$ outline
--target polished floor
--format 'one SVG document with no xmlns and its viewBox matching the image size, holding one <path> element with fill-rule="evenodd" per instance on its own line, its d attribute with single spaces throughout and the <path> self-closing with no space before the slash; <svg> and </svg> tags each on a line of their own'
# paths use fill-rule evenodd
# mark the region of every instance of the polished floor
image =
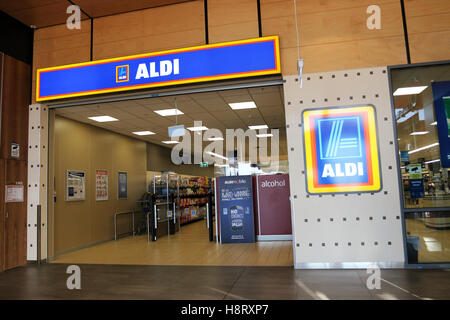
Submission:
<svg viewBox="0 0 450 320">
<path fill-rule="evenodd" d="M 406 229 L 409 235 L 419 237 L 420 242 L 418 256 L 419 263 L 446 263 L 450 262 L 450 229 L 439 230 L 427 227 L 422 220 L 406 219 Z"/>
<path fill-rule="evenodd" d="M 182 227 L 181 232 L 174 235 L 162 237 L 155 242 L 147 242 L 147 236 L 128 237 L 79 250 L 57 256 L 53 263 L 105 264 L 138 265 L 167 265 L 190 266 L 293 266 L 292 241 L 259 242 L 250 244 L 218 244 L 214 242 L 209 242 L 209 236 L 205 221 L 200 221 Z"/>
<path fill-rule="evenodd" d="M 296 270 L 291 267 L 210 267 L 95 265 L 79 265 L 81 272 L 81 290 L 68 290 L 66 284 L 69 276 L 66 272 L 67 264 L 49 264 L 39 265 L 33 264 L 0 273 L 0 300 L 9 299 L 141 299 L 190 300 L 207 299 L 218 300 L 222 299 L 243 300 L 251 299 L 316 300 L 356 299 L 361 300 L 423 300 L 450 299 L 450 270 L 381 270 L 380 288 L 369 290 L 366 284 L 369 274 L 364 270 Z"/>
</svg>

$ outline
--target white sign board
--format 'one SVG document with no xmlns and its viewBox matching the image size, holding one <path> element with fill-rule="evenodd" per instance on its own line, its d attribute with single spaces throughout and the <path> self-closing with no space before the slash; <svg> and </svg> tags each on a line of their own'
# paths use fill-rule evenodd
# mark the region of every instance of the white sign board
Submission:
<svg viewBox="0 0 450 320">
<path fill-rule="evenodd" d="M 68 170 L 66 178 L 66 201 L 80 201 L 85 200 L 85 173 L 81 171 L 74 171 Z"/>
<path fill-rule="evenodd" d="M 6 185 L 5 190 L 5 202 L 9 203 L 12 202 L 23 202 L 24 196 L 24 189 L 23 185 Z"/>
<path fill-rule="evenodd" d="M 104 170 L 96 170 L 96 201 L 104 201 L 108 200 L 108 171 Z"/>
</svg>

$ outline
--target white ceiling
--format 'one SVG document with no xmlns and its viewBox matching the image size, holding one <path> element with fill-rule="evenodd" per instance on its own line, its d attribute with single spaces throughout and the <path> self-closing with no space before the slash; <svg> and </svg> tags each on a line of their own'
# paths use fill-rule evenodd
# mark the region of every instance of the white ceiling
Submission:
<svg viewBox="0 0 450 320">
<path fill-rule="evenodd" d="M 184 114 L 178 117 L 178 124 L 182 124 L 186 127 L 194 126 L 194 121 L 202 121 L 202 125 L 221 130 L 225 137 L 225 130 L 241 128 L 247 130 L 249 125 L 257 125 L 266 124 L 271 128 L 285 128 L 285 119 L 282 86 L 271 86 L 254 88 L 229 90 L 181 95 L 177 96 L 151 98 L 62 108 L 56 108 L 56 114 L 68 118 L 103 128 L 139 139 L 165 146 L 161 141 L 170 139 L 168 135 L 168 127 L 176 124 L 176 116 L 163 117 L 154 112 L 156 110 L 174 108 L 176 99 L 177 106 Z M 232 110 L 227 103 L 254 101 L 258 109 Z M 87 118 L 91 117 L 107 115 L 118 119 L 120 121 L 99 123 Z M 147 131 L 153 131 L 156 135 L 138 136 L 131 133 L 135 131 Z M 280 145 L 284 145 L 285 130 L 280 130 Z M 281 147 L 280 154 L 285 153 L 285 148 Z"/>
</svg>

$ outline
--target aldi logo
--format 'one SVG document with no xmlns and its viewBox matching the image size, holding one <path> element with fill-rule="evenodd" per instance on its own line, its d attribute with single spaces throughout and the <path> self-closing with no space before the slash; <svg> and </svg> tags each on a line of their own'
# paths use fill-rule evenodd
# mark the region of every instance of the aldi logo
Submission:
<svg viewBox="0 0 450 320">
<path fill-rule="evenodd" d="M 116 82 L 124 82 L 129 81 L 129 65 L 124 65 L 120 66 L 116 66 Z"/>
<path fill-rule="evenodd" d="M 311 194 L 362 192 L 375 192 L 381 190 L 381 176 L 380 172 L 375 109 L 371 104 L 363 106 L 338 107 L 322 109 L 312 109 L 306 110 L 302 113 L 306 171 L 307 192 Z"/>
</svg>

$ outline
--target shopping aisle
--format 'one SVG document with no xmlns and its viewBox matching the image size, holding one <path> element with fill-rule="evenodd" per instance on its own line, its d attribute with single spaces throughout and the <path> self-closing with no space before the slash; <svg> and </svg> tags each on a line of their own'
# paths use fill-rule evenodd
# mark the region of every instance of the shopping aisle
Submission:
<svg viewBox="0 0 450 320">
<path fill-rule="evenodd" d="M 52 263 L 96 264 L 156 265 L 223 266 L 293 266 L 292 241 L 257 242 L 252 244 L 219 244 L 208 241 L 208 232 L 205 221 L 200 221 L 182 227 L 181 232 L 174 235 L 162 237 L 155 242 L 147 242 L 147 236 L 128 237 L 68 253 L 58 256 Z"/>
</svg>

